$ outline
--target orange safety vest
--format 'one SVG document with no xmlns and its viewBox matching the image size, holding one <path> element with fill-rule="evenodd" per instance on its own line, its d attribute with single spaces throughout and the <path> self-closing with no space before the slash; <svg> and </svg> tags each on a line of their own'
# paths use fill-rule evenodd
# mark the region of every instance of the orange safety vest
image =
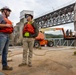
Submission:
<svg viewBox="0 0 76 75">
<path fill-rule="evenodd" d="M 34 34 L 35 32 L 35 31 L 34 27 L 30 24 L 27 23 L 24 27 L 23 29 L 23 33 L 30 32 L 28 33 Z"/>
<path fill-rule="evenodd" d="M 0 32 L 11 34 L 13 31 L 13 27 L 2 27 L 4 28 L 0 28 Z M 12 24 L 12 23 L 8 18 L 4 18 L 4 19 L 6 23 L 7 24 L 13 25 Z"/>
</svg>

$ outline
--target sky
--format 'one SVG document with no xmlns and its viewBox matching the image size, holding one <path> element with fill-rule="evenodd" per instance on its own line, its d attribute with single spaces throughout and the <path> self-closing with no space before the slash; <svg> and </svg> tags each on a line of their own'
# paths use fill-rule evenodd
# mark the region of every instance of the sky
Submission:
<svg viewBox="0 0 76 75">
<path fill-rule="evenodd" d="M 5 7 L 3 6 L 8 6 L 12 11 L 11 16 L 10 14 L 10 18 L 14 24 L 15 25 L 18 21 L 19 23 L 20 17 L 20 12 L 23 10 L 30 10 L 34 11 L 34 18 L 38 17 L 45 14 L 54 11 L 52 10 L 56 10 L 62 7 L 66 6 L 75 2 L 76 2 L 76 0 L 0 0 L 0 8 Z M 71 28 L 73 29 L 73 24 L 70 24 L 70 27 Z M 64 24 L 62 27 L 65 27 L 66 28 Z M 66 25 L 68 29 L 69 26 L 67 25 Z"/>
</svg>

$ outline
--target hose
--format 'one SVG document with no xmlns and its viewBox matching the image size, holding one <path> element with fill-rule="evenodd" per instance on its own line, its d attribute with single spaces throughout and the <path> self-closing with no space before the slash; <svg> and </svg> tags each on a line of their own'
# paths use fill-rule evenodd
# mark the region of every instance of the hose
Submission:
<svg viewBox="0 0 76 75">
<path fill-rule="evenodd" d="M 52 50 L 48 51 L 44 52 L 46 53 L 39 55 L 41 54 L 37 54 L 33 52 L 34 55 L 37 56 L 44 56 L 48 53 L 46 52 L 50 52 Z M 13 57 L 13 56 L 22 54 L 24 52 L 19 52 L 21 53 L 13 54 L 12 56 L 10 53 L 8 57 Z M 29 53 L 28 51 L 27 53 Z"/>
</svg>

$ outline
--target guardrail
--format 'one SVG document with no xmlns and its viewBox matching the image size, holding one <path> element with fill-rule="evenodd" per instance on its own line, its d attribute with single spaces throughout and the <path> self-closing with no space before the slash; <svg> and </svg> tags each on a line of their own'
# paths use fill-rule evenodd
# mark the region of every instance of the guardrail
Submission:
<svg viewBox="0 0 76 75">
<path fill-rule="evenodd" d="M 75 40 L 65 40 L 62 38 L 45 38 L 48 40 L 52 40 L 54 42 L 54 46 L 74 46 Z"/>
</svg>

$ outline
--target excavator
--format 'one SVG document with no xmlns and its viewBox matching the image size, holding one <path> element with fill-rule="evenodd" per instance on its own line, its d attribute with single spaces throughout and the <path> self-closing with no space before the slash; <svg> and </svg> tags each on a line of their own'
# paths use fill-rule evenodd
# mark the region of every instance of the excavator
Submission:
<svg viewBox="0 0 76 75">
<path fill-rule="evenodd" d="M 76 40 L 76 35 L 73 36 L 72 34 L 68 33 L 68 36 L 67 34 L 64 30 L 64 28 L 41 28 L 39 34 L 38 35 L 35 39 L 34 47 L 36 47 L 37 49 L 37 47 L 46 45 L 50 47 L 53 47 L 54 45 L 54 41 L 50 40 L 46 40 L 45 37 L 44 31 L 45 33 L 45 31 L 49 31 L 53 30 L 51 31 L 61 30 L 63 34 L 63 39 L 66 40 Z"/>
</svg>

